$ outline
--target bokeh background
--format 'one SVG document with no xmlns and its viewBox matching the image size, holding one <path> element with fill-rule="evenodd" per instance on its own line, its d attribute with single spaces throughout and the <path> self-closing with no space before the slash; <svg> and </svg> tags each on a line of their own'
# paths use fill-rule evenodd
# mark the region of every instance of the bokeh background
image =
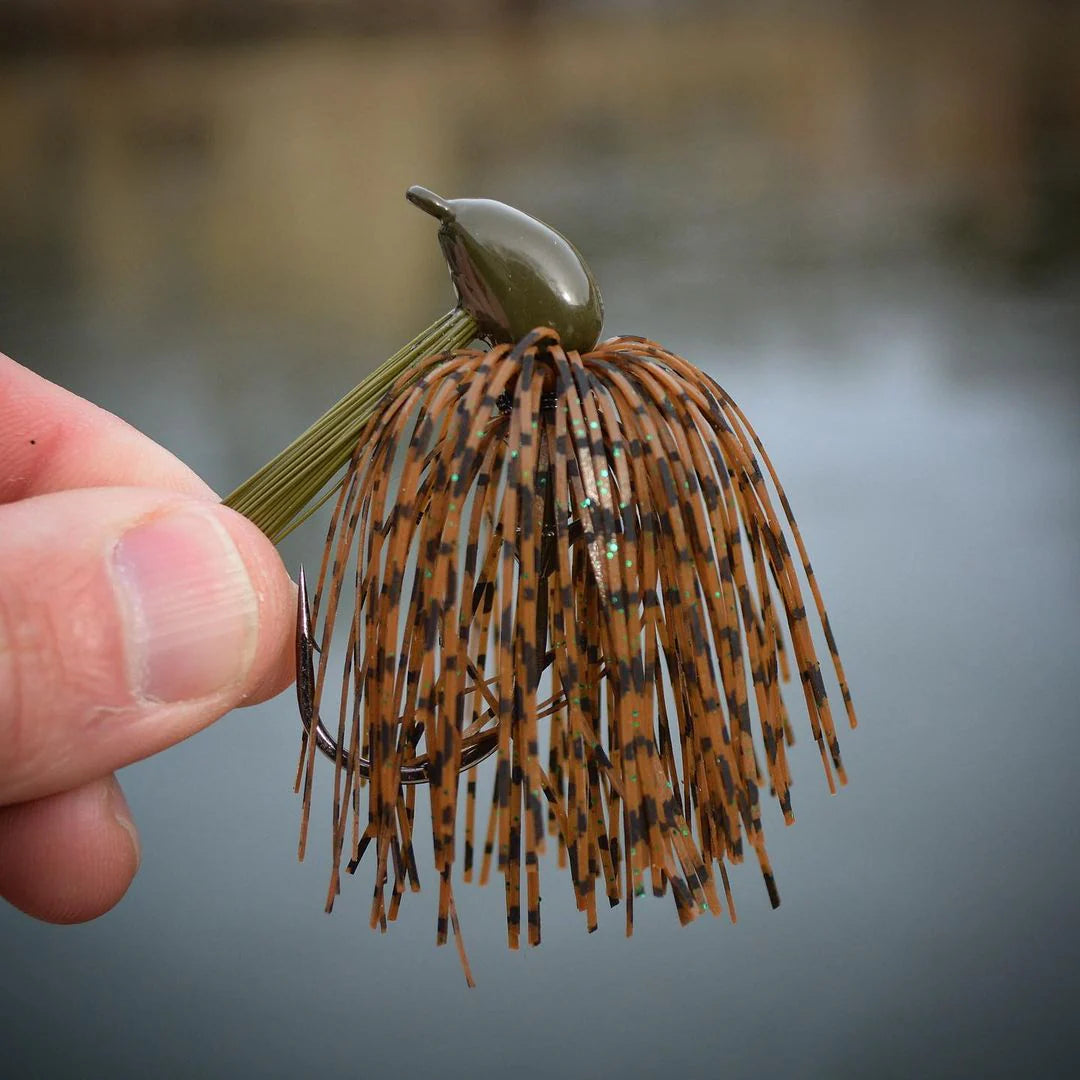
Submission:
<svg viewBox="0 0 1080 1080">
<path fill-rule="evenodd" d="M 459 888 L 459 906 L 479 989 L 466 993 L 453 949 L 434 949 L 434 891 L 412 897 L 385 938 L 366 929 L 370 879 L 349 880 L 333 917 L 322 914 L 328 856 L 321 828 L 305 865 L 295 862 L 297 721 L 291 696 L 231 716 L 185 745 L 122 774 L 144 841 L 144 866 L 123 904 L 93 925 L 56 929 L 0 909 L 0 1074 L 13 1077 L 439 1076 L 443 1077 L 1072 1076 L 1078 1067 L 1077 658 L 1080 647 L 1080 6 L 1061 0 L 813 4 L 484 0 L 335 3 L 306 0 L 6 0 L 0 8 L 0 349 L 146 430 L 227 492 L 363 374 L 452 303 L 431 221 L 404 203 L 408 184 L 504 199 L 556 224 L 586 253 L 604 289 L 610 332 L 647 333 L 714 373 L 753 419 L 786 482 L 826 596 L 863 724 L 843 741 L 852 783 L 830 800 L 810 738 L 796 746 L 796 826 L 766 825 L 784 904 L 771 912 L 755 867 L 734 871 L 738 926 L 706 919 L 680 930 L 667 900 L 639 905 L 636 938 L 625 941 L 619 910 L 587 936 L 564 879 L 548 867 L 541 949 L 505 950 L 501 889 Z M 316 525 L 284 544 L 291 567 L 320 548 Z"/>
</svg>

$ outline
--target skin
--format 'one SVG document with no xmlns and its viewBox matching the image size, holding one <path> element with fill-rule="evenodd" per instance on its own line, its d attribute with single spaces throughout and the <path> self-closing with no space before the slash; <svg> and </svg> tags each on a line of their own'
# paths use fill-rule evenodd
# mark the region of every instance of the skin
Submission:
<svg viewBox="0 0 1080 1080">
<path fill-rule="evenodd" d="M 29 915 L 54 923 L 82 922 L 104 914 L 122 898 L 138 869 L 141 854 L 137 830 L 113 772 L 195 734 L 235 707 L 267 700 L 292 681 L 296 591 L 272 544 L 248 520 L 220 505 L 217 495 L 181 462 L 128 424 L 0 355 L 0 895 Z M 133 549 L 157 588 L 155 605 L 171 619 L 171 636 L 155 645 L 148 616 L 135 604 L 127 570 Z M 181 619 L 211 626 L 236 624 L 238 645 L 199 659 L 197 639 L 189 661 Z M 206 544 L 219 545 L 230 561 L 226 581 L 215 578 L 220 559 L 199 561 L 203 547 L 182 544 L 193 520 Z M 179 566 L 174 580 L 159 570 Z M 230 611 L 214 611 L 217 596 Z"/>
</svg>

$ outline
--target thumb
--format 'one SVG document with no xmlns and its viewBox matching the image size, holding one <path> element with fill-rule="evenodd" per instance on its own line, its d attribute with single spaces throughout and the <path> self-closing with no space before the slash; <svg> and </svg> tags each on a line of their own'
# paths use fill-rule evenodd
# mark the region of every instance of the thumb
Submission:
<svg viewBox="0 0 1080 1080">
<path fill-rule="evenodd" d="M 237 705 L 257 700 L 283 688 L 292 676 L 290 639 L 295 610 L 295 591 L 272 544 L 246 519 L 209 499 L 141 488 L 103 488 L 58 492 L 0 507 L 0 805 L 42 797 L 90 781 L 186 738 Z"/>
</svg>

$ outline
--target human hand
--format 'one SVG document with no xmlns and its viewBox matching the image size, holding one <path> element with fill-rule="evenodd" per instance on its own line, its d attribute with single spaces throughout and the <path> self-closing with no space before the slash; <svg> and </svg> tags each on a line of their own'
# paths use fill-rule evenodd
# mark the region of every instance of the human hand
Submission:
<svg viewBox="0 0 1080 1080">
<path fill-rule="evenodd" d="M 239 705 L 262 701 L 281 691 L 293 677 L 291 638 L 296 593 L 272 544 L 247 519 L 221 506 L 213 492 L 179 460 L 122 421 L 0 355 L 0 897 L 45 921 L 64 923 L 92 919 L 113 907 L 126 891 L 139 865 L 139 838 L 113 770 L 178 743 Z"/>
</svg>

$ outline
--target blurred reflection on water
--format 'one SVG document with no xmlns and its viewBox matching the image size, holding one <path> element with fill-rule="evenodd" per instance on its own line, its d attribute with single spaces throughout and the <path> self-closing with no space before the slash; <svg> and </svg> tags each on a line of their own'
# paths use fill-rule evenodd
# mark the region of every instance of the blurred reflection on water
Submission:
<svg viewBox="0 0 1080 1080">
<path fill-rule="evenodd" d="M 941 260 L 970 272 L 1045 280 L 1080 248 L 1075 211 L 1080 202 L 1079 103 L 1068 36 L 1006 4 L 1012 15 L 974 24 L 954 17 L 776 20 L 732 17 L 718 22 L 605 27 L 602 36 L 545 23 L 531 36 L 414 37 L 44 60 L 11 65 L 0 77 L 0 234 L 5 330 L 33 332 L 35 305 L 74 329 L 159 341 L 197 330 L 218 346 L 197 350 L 217 377 L 265 382 L 290 355 L 298 372 L 339 349 L 343 374 L 413 329 L 448 301 L 428 222 L 405 211 L 400 192 L 418 179 L 447 192 L 496 194 L 558 222 L 602 269 L 614 316 L 649 314 L 750 348 L 786 309 L 772 294 L 783 283 L 834 278 L 831 294 L 844 307 L 846 283 L 884 265 L 916 269 Z M 298 338 L 281 356 L 242 364 L 236 353 L 260 334 L 277 341 L 284 334 Z M 542 56 L 542 78 L 522 76 Z M 644 59 L 619 68 L 618 57 Z"/>
<path fill-rule="evenodd" d="M 743 405 L 772 451 L 804 527 L 865 724 L 845 745 L 853 785 L 827 806 L 809 747 L 800 745 L 797 829 L 769 829 L 785 907 L 769 914 L 747 875 L 736 875 L 741 926 L 676 929 L 666 910 L 644 915 L 638 942 L 621 942 L 617 917 L 590 939 L 554 883 L 545 892 L 545 948 L 521 958 L 502 952 L 498 889 L 458 897 L 481 989 L 466 1001 L 452 955 L 431 952 L 430 911 L 419 902 L 386 942 L 363 928 L 363 883 L 331 923 L 320 916 L 323 867 L 291 865 L 295 808 L 288 796 L 295 722 L 288 698 L 230 720 L 169 755 L 129 770 L 125 782 L 146 839 L 144 870 L 124 906 L 96 926 L 58 932 L 0 910 L 6 965 L 0 996 L 35 1072 L 76 1052 L 91 1074 L 129 1075 L 165 1054 L 182 1074 L 291 1074 L 364 1061 L 377 1071 L 407 1042 L 417 1074 L 551 1076 L 551 1039 L 564 1048 L 560 1075 L 793 1072 L 797 1075 L 988 1075 L 1024 1067 L 1056 1075 L 1076 993 L 1077 916 L 1062 903 L 1080 883 L 1060 821 L 1074 809 L 1078 552 L 1080 111 L 1075 10 L 999 2 L 972 14 L 795 18 L 738 16 L 618 24 L 540 22 L 528 39 L 494 30 L 448 38 L 407 36 L 36 59 L 0 72 L 0 349 L 143 427 L 227 491 L 378 361 L 452 302 L 431 222 L 403 202 L 406 185 L 503 198 L 552 221 L 584 250 L 606 293 L 609 332 L 647 333 L 708 368 Z M 316 999 L 341 1035 L 308 1057 L 302 1034 Z M 318 546 L 317 529 L 288 542 L 289 562 Z"/>
</svg>

